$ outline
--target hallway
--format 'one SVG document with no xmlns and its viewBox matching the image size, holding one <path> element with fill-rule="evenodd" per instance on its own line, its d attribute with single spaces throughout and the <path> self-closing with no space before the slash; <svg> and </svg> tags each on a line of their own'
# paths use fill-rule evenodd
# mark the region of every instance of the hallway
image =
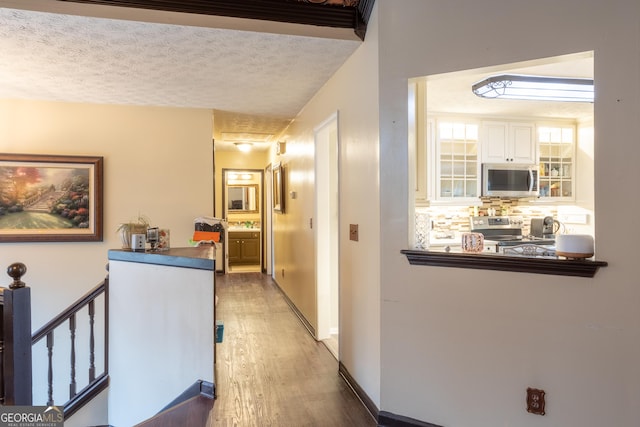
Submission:
<svg viewBox="0 0 640 427">
<path fill-rule="evenodd" d="M 323 426 L 376 426 L 375 421 L 338 373 L 338 363 L 323 344 L 315 341 L 297 318 L 278 289 L 269 276 L 258 273 L 236 273 L 216 276 L 216 292 L 219 298 L 216 317 L 224 323 L 223 343 L 217 344 L 216 382 L 217 398 L 208 424 L 218 426 Z"/>
</svg>

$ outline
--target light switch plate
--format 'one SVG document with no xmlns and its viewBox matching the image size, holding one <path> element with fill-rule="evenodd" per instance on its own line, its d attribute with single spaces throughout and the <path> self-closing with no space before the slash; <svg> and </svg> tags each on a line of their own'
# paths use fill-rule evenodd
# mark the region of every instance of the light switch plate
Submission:
<svg viewBox="0 0 640 427">
<path fill-rule="evenodd" d="M 349 236 L 350 240 L 355 241 L 359 241 L 358 226 L 357 224 L 350 224 L 349 232 Z"/>
</svg>

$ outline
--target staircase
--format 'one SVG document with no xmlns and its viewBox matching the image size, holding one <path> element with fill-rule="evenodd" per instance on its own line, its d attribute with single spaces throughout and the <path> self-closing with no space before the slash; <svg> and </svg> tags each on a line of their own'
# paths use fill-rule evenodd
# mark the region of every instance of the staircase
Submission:
<svg viewBox="0 0 640 427">
<path fill-rule="evenodd" d="M 96 423 L 96 409 L 106 404 L 105 395 L 93 403 L 95 398 L 109 387 L 108 353 L 109 317 L 109 277 L 79 299 L 37 331 L 31 335 L 31 312 L 30 289 L 21 281 L 26 272 L 26 265 L 14 262 L 7 271 L 14 281 L 8 289 L 0 288 L 0 405 L 54 406 L 63 408 L 65 426 L 93 425 L 106 422 L 108 418 L 99 416 Z M 155 427 L 183 425 L 198 427 L 207 425 L 214 404 L 215 388 L 213 384 L 199 379 L 154 416 L 138 425 L 144 427 Z M 68 419 L 89 403 L 88 408 L 72 420 Z"/>
<path fill-rule="evenodd" d="M 214 388 L 213 384 L 199 380 L 155 416 L 137 425 L 136 427 L 172 427 L 180 425 L 185 426 L 202 427 L 207 426 L 214 404 Z"/>
<path fill-rule="evenodd" d="M 24 202 L 24 211 L 40 212 L 44 212 L 46 213 L 50 212 L 52 205 L 66 194 L 66 191 L 52 191 L 45 193 L 38 197 Z"/>
<path fill-rule="evenodd" d="M 23 263 L 13 263 L 7 271 L 14 281 L 8 289 L 0 288 L 0 309 L 2 323 L 0 329 L 0 403 L 7 405 L 63 406 L 65 421 L 104 390 L 109 385 L 108 364 L 108 342 L 107 338 L 108 324 L 108 278 L 98 285 L 37 331 L 31 335 L 31 310 L 30 289 L 21 281 L 27 270 Z M 68 393 L 60 393 L 61 388 L 53 386 L 68 381 Z M 88 371 L 77 373 L 77 366 L 86 366 Z M 54 359 L 68 361 L 68 365 L 54 363 Z M 86 340 L 80 341 L 77 332 L 86 335 Z M 41 378 L 38 374 L 46 371 L 46 378 Z M 45 396 L 40 395 L 40 390 L 45 390 Z M 55 357 L 62 352 L 63 358 Z M 103 313 L 99 318 L 96 313 Z M 87 377 L 87 382 L 80 379 Z"/>
</svg>

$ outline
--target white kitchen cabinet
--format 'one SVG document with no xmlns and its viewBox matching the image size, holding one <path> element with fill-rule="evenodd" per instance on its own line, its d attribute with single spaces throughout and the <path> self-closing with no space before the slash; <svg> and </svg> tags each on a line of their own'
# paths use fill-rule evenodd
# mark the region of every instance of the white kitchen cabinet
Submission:
<svg viewBox="0 0 640 427">
<path fill-rule="evenodd" d="M 410 171 L 410 182 L 414 189 L 415 202 L 416 206 L 425 206 L 429 204 L 428 183 L 427 170 L 430 168 L 426 165 L 429 157 L 428 152 L 433 136 L 433 129 L 434 125 L 433 120 L 427 118 L 425 112 L 425 80 L 410 82 L 409 87 L 409 142 L 409 148 L 415 160 Z"/>
<path fill-rule="evenodd" d="M 537 145 L 534 135 L 535 127 L 534 123 L 522 122 L 496 121 L 483 121 L 481 141 L 482 149 L 482 163 L 490 163 L 537 164 Z"/>
</svg>

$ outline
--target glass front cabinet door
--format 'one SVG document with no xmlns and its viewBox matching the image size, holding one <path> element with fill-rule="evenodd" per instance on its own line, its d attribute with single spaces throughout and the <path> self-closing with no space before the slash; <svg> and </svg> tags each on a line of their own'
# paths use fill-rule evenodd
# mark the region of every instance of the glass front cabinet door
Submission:
<svg viewBox="0 0 640 427">
<path fill-rule="evenodd" d="M 437 177 L 435 181 L 436 187 L 436 200 L 445 201 L 477 200 L 480 195 L 480 172 L 479 145 L 478 141 L 479 127 L 478 123 L 459 122 L 443 120 L 437 120 L 435 140 L 435 157 L 436 162 L 435 169 Z"/>
<path fill-rule="evenodd" d="M 539 197 L 551 200 L 571 200 L 575 198 L 574 191 L 575 185 L 575 126 L 539 126 L 537 131 L 539 148 Z"/>
</svg>

